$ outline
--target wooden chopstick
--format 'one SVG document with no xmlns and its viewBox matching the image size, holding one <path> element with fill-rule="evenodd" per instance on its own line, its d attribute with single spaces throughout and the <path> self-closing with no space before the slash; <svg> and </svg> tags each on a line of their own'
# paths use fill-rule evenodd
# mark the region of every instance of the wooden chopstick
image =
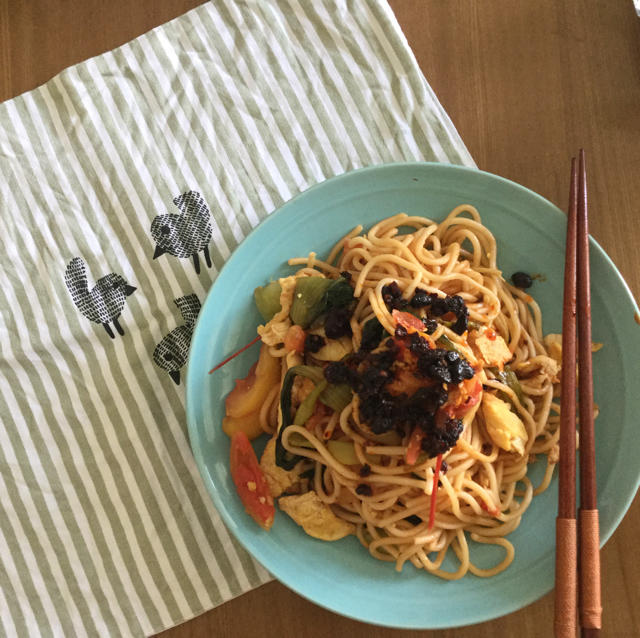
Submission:
<svg viewBox="0 0 640 638">
<path fill-rule="evenodd" d="M 566 242 L 563 312 L 563 344 L 558 517 L 556 523 L 556 584 L 554 629 L 556 638 L 576 638 L 576 601 L 579 600 L 579 615 L 582 638 L 598 638 L 601 625 L 600 567 L 599 552 L 599 528 L 597 502 L 593 405 L 593 379 L 591 353 L 591 314 L 586 171 L 584 149 L 579 153 L 579 170 L 573 157 L 571 167 L 571 179 Z M 576 458 L 575 443 L 576 415 L 576 352 L 579 372 L 580 490 L 580 506 L 578 535 L 576 531 Z"/>
<path fill-rule="evenodd" d="M 562 336 L 561 402 L 558 515 L 556 521 L 555 609 L 554 630 L 556 638 L 576 638 L 577 568 L 576 499 L 576 436 L 575 432 L 576 358 L 577 217 L 578 180 L 576 162 L 573 157 L 571 165 L 571 180 L 566 238 Z"/>
<path fill-rule="evenodd" d="M 586 171 L 584 150 L 580 150 L 579 171 L 577 232 L 577 269 L 578 342 L 580 462 L 580 484 L 579 537 L 579 613 L 582 638 L 594 638 L 598 636 L 601 625 L 600 557 L 599 526 L 597 503 L 595 454 L 591 344 L 591 309 Z"/>
</svg>

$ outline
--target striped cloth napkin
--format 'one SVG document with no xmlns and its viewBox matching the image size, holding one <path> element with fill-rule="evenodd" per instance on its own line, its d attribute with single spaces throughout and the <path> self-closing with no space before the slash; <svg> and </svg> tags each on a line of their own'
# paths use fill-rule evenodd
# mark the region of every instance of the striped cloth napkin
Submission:
<svg viewBox="0 0 640 638">
<path fill-rule="evenodd" d="M 184 370 L 192 329 L 205 295 L 220 268 L 245 235 L 280 204 L 317 182 L 360 166 L 405 160 L 427 160 L 474 165 L 464 145 L 424 79 L 392 13 L 384 1 L 222 0 L 202 6 L 118 49 L 63 71 L 44 86 L 0 105 L 0 471 L 0 631 L 7 636 L 144 636 L 168 628 L 269 580 L 270 576 L 229 536 L 203 487 L 191 454 L 185 425 Z"/>
</svg>

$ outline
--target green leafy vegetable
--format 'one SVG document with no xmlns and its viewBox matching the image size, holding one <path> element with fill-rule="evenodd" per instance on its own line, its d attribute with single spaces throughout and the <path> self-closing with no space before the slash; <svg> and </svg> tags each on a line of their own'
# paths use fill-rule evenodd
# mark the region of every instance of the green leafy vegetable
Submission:
<svg viewBox="0 0 640 638">
<path fill-rule="evenodd" d="M 318 277 L 301 277 L 297 281 L 290 313 L 292 322 L 306 329 L 318 317 L 329 309 L 348 305 L 353 299 L 353 291 L 347 280 L 341 277 L 335 280 Z"/>
<path fill-rule="evenodd" d="M 306 329 L 326 308 L 327 291 L 332 281 L 321 277 L 302 277 L 297 280 L 292 305 L 289 313 L 292 322 Z"/>
<path fill-rule="evenodd" d="M 353 301 L 354 297 L 352 288 L 348 281 L 342 277 L 338 278 L 332 282 L 327 291 L 326 309 L 348 306 Z"/>
<path fill-rule="evenodd" d="M 276 281 L 261 287 L 257 287 L 254 291 L 254 299 L 257 307 L 264 320 L 268 322 L 281 310 L 280 297 L 282 289 L 279 283 Z"/>
<path fill-rule="evenodd" d="M 375 349 L 378 345 L 383 337 L 384 329 L 377 317 L 373 317 L 364 324 L 362 331 L 361 348 L 368 351 Z"/>
</svg>

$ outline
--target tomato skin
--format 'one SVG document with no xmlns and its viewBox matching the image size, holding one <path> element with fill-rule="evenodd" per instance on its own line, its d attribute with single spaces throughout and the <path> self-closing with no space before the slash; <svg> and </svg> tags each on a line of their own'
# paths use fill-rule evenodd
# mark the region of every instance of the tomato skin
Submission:
<svg viewBox="0 0 640 638">
<path fill-rule="evenodd" d="M 300 326 L 294 323 L 287 331 L 284 340 L 285 349 L 289 352 L 294 351 L 300 354 L 304 353 L 304 349 L 306 334 L 305 330 Z"/>
<path fill-rule="evenodd" d="M 461 418 L 474 406 L 480 401 L 482 390 L 482 385 L 477 374 L 473 378 L 465 380 L 456 388 L 450 393 L 448 402 L 443 408 L 450 418 Z"/>
<path fill-rule="evenodd" d="M 425 326 L 421 319 L 407 312 L 401 311 L 394 309 L 391 313 L 396 325 L 401 325 L 409 330 L 410 328 L 416 331 L 425 331 Z"/>
<path fill-rule="evenodd" d="M 230 461 L 230 472 L 238 494 L 248 514 L 265 530 L 269 530 L 273 524 L 275 513 L 275 507 L 266 478 L 259 464 L 255 453 L 246 434 L 242 431 L 237 431 L 231 436 Z"/>
</svg>

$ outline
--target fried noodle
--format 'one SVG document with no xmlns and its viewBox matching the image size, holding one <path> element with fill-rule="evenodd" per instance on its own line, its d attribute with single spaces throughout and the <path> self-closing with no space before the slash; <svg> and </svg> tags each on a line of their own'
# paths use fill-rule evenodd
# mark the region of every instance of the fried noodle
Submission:
<svg viewBox="0 0 640 638">
<path fill-rule="evenodd" d="M 423 454 L 413 466 L 405 461 L 408 435 L 391 445 L 380 442 L 360 417 L 358 393 L 340 413 L 329 412 L 316 418 L 312 428 L 291 424 L 282 434 L 283 447 L 313 464 L 311 487 L 338 518 L 353 524 L 357 538 L 376 559 L 393 562 L 399 571 L 406 562 L 444 579 L 457 579 L 469 572 L 486 578 L 505 570 L 514 558 L 514 546 L 505 537 L 517 528 L 534 495 L 548 487 L 557 458 L 559 408 L 556 399 L 558 365 L 543 341 L 541 311 L 530 294 L 507 283 L 498 267 L 496 241 L 472 205 L 457 206 L 440 224 L 423 217 L 399 214 L 376 223 L 365 235 L 359 226 L 337 243 L 325 261 L 318 260 L 315 253 L 288 261 L 299 269 L 294 276 L 336 277 L 342 272 L 350 273 L 356 302 L 350 321 L 353 352 L 359 351 L 364 324 L 375 316 L 388 334 L 393 337 L 396 325 L 384 298 L 383 288 L 396 281 L 405 299 L 410 301 L 417 289 L 441 297 L 458 295 L 467 306 L 469 323 L 477 332 L 489 328 L 505 342 L 512 356 L 508 365 L 517 377 L 522 391 L 517 393 L 491 366 L 485 364 L 468 339 L 469 333 L 457 334 L 447 322 L 439 322 L 431 337 L 436 343 L 444 335 L 478 372 L 483 394 L 499 395 L 524 424 L 527 434 L 523 452 L 502 449 L 489 434 L 480 401 L 462 417 L 464 427 L 455 445 L 442 455 L 445 465 L 439 475 L 434 526 L 429 529 L 428 516 L 436 459 Z M 499 546 L 504 553 L 498 563 L 487 569 L 474 565 L 470 553 L 471 542 Z M 359 465 L 341 464 L 328 449 L 327 443 L 337 432 L 341 440 L 352 441 Z M 259 415 L 263 430 L 275 432 L 282 419 L 277 406 L 279 391 L 274 388 Z M 282 377 L 290 367 L 301 363 L 301 357 L 278 344 L 270 346 L 271 355 L 281 357 Z M 535 488 L 526 474 L 530 463 L 539 457 L 545 457 L 547 468 L 542 484 Z M 453 571 L 442 566 L 446 555 L 456 558 L 457 566 Z M 365 477 L 358 469 L 366 465 L 369 469 Z M 364 482 L 370 489 L 358 489 Z"/>
</svg>

